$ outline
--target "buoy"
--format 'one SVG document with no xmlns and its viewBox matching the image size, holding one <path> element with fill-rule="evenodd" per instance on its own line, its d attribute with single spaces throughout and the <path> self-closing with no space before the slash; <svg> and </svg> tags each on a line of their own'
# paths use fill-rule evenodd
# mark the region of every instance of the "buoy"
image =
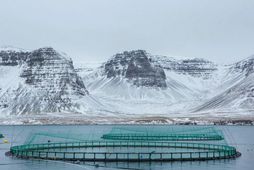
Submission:
<svg viewBox="0 0 254 170">
<path fill-rule="evenodd" d="M 4 139 L 3 142 L 4 143 L 6 144 L 10 142 L 6 139 Z"/>
</svg>

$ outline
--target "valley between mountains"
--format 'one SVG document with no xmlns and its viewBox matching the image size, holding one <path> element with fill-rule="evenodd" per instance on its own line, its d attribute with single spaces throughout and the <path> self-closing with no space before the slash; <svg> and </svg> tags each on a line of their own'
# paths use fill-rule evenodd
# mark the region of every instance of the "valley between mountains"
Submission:
<svg viewBox="0 0 254 170">
<path fill-rule="evenodd" d="M 46 47 L 33 50 L 26 50 L 10 47 L 0 48 L 0 124 L 79 124 L 138 123 L 149 123 L 208 124 L 252 124 L 254 119 L 254 56 L 250 56 L 244 60 L 226 65 L 222 65 L 200 58 L 183 58 L 150 54 L 144 50 L 125 51 L 111 56 L 103 63 L 89 63 L 89 61 L 82 63 L 74 62 L 69 56 L 50 47 Z"/>
</svg>

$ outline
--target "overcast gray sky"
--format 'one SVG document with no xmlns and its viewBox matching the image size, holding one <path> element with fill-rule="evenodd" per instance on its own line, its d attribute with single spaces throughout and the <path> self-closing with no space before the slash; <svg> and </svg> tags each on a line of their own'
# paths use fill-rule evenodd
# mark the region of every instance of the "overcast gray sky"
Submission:
<svg viewBox="0 0 254 170">
<path fill-rule="evenodd" d="M 254 0 L 0 0 L 0 46 L 5 45 L 11 45 L 28 49 L 34 49 L 45 46 L 51 46 L 66 53 L 76 61 L 91 62 L 105 60 L 114 54 L 125 50 L 140 49 L 144 49 L 153 54 L 158 54 L 172 56 L 204 57 L 217 62 L 228 63 L 242 59 L 254 54 Z"/>
</svg>

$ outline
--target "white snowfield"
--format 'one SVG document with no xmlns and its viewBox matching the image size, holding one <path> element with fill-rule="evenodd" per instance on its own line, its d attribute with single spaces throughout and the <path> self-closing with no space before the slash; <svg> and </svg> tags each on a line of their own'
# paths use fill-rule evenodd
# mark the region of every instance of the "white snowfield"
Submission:
<svg viewBox="0 0 254 170">
<path fill-rule="evenodd" d="M 165 71 L 167 88 L 140 86 L 133 85 L 130 80 L 121 75 L 108 78 L 104 70 L 105 63 L 74 63 L 74 69 L 65 56 L 59 53 L 60 59 L 62 56 L 67 63 L 58 61 L 45 66 L 37 66 L 33 69 L 33 76 L 39 84 L 32 85 L 27 83 L 25 78 L 20 76 L 27 66 L 21 65 L 12 66 L 0 65 L 0 123 L 4 124 L 41 123 L 139 123 L 162 123 L 187 122 L 191 120 L 195 120 L 195 122 L 213 122 L 210 120 L 219 120 L 223 118 L 248 119 L 253 119 L 254 115 L 254 74 L 252 71 L 254 67 L 254 57 L 250 57 L 237 63 L 225 66 L 216 64 L 200 59 L 179 59 L 171 57 L 148 55 L 151 61 L 153 66 L 160 66 Z M 21 49 L 7 48 L 1 48 L 0 51 L 22 51 Z M 84 84 L 84 87 L 78 82 L 80 77 Z M 57 99 L 57 102 L 50 102 L 49 100 Z M 62 104 L 62 100 L 69 100 L 66 103 Z M 53 94 L 48 97 L 50 90 Z M 67 78 L 63 74 L 70 75 Z"/>
<path fill-rule="evenodd" d="M 128 80 L 123 77 L 107 78 L 103 73 L 103 67 L 97 68 L 87 68 L 82 70 L 90 70 L 86 75 L 85 71 L 78 73 L 81 75 L 90 94 L 103 103 L 108 105 L 115 109 L 115 112 L 123 113 L 133 115 L 165 115 L 170 117 L 181 116 L 185 117 L 192 116 L 225 116 L 229 117 L 240 116 L 253 116 L 254 105 L 254 76 L 253 72 L 247 76 L 245 71 L 234 69 L 235 64 L 229 65 L 217 65 L 215 71 L 207 79 L 201 76 L 197 77 L 187 74 L 165 69 L 166 76 L 167 88 L 163 89 L 152 87 L 136 87 L 129 83 Z M 166 59 L 163 55 L 161 62 L 167 63 Z M 160 60 L 159 56 L 156 56 L 156 60 Z M 254 57 L 245 60 L 254 60 Z M 172 60 L 172 58 L 167 59 Z"/>
</svg>

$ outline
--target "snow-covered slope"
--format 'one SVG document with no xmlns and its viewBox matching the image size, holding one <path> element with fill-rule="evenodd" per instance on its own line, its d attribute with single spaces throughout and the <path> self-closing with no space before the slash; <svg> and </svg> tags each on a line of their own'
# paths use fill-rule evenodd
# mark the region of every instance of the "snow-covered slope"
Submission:
<svg viewBox="0 0 254 170">
<path fill-rule="evenodd" d="M 198 58 L 192 59 L 181 59 L 150 54 L 143 50 L 126 51 L 113 56 L 106 62 L 98 65 L 94 64 L 83 64 L 79 63 L 78 67 L 74 67 L 72 60 L 62 53 L 56 51 L 50 47 L 41 48 L 33 51 L 18 49 L 11 47 L 0 48 L 0 114 L 2 117 L 8 115 L 59 115 L 65 117 L 73 116 L 73 114 L 79 113 L 87 116 L 123 118 L 139 116 L 161 116 L 176 117 L 207 116 L 216 115 L 220 112 L 224 112 L 228 115 L 233 116 L 237 112 L 252 114 L 254 110 L 253 106 L 254 102 L 254 85 L 253 81 L 254 75 L 254 58 L 253 56 L 234 64 L 225 66 L 216 64 L 210 61 Z"/>
<path fill-rule="evenodd" d="M 254 66 L 254 56 L 251 57 L 236 63 L 228 66 L 228 72 L 224 75 L 222 83 L 218 86 L 218 89 L 223 89 L 223 91 L 210 99 L 207 99 L 207 101 L 193 110 L 201 112 L 203 111 L 224 112 L 254 112 L 254 74 L 253 70 Z"/>
<path fill-rule="evenodd" d="M 135 51 L 127 51 L 117 54 L 110 58 L 107 62 L 103 63 L 100 67 L 93 69 L 84 68 L 79 70 L 79 74 L 81 75 L 90 94 L 94 96 L 107 105 L 109 105 L 119 113 L 134 114 L 149 114 L 153 115 L 164 114 L 170 114 L 183 112 L 187 112 L 192 106 L 200 103 L 201 99 L 208 95 L 208 90 L 210 93 L 211 87 L 209 89 L 207 85 L 217 86 L 219 81 L 213 77 L 218 71 L 218 66 L 209 61 L 199 59 L 187 60 L 178 60 L 161 56 L 155 56 L 150 54 L 143 50 L 137 50 Z M 180 65 L 184 62 L 184 66 Z"/>
<path fill-rule="evenodd" d="M 98 98 L 104 103 L 114 108 L 119 112 L 127 114 L 142 114 L 167 115 L 171 116 L 176 115 L 196 115 L 196 113 L 203 113 L 207 111 L 211 113 L 223 110 L 229 114 L 229 111 L 239 112 L 252 110 L 252 84 L 252 78 L 247 76 L 252 73 L 253 67 L 253 57 L 248 58 L 235 64 L 229 65 L 219 65 L 207 60 L 197 58 L 193 59 L 179 59 L 171 57 L 152 55 L 142 50 L 138 50 L 116 54 L 98 68 L 90 69 L 90 72 L 82 71 L 80 73 L 85 81 L 86 86 L 90 93 Z M 161 77 L 165 79 L 166 86 L 154 86 L 154 83 L 143 85 L 137 85 L 130 80 L 126 73 L 131 64 L 132 58 L 143 57 L 140 53 L 146 56 L 147 60 L 152 67 L 164 69 Z M 149 74 L 149 72 L 144 70 L 140 65 L 141 70 Z M 134 75 L 143 75 L 137 71 Z"/>
<path fill-rule="evenodd" d="M 94 110 L 100 108 L 99 103 L 91 97 L 85 87 L 83 81 L 77 74 L 73 66 L 72 61 L 50 47 L 42 48 L 29 52 L 7 50 L 2 50 L 0 53 L 0 57 L 4 63 L 0 67 L 1 77 L 1 83 L 0 107 L 1 113 L 5 115 L 8 114 L 35 114 L 64 112 L 75 113 L 79 112 L 79 113 L 87 111 L 91 108 Z"/>
<path fill-rule="evenodd" d="M 151 99 L 162 98 L 171 102 L 182 101 L 186 99 L 192 99 L 197 96 L 195 91 L 177 79 L 173 77 L 175 75 L 169 73 L 174 73 L 174 71 L 163 69 L 157 63 L 156 65 L 152 62 L 153 56 L 149 54 L 142 50 L 135 51 L 125 52 L 115 55 L 105 63 L 98 68 L 88 74 L 80 73 L 85 81 L 88 89 L 91 93 L 97 93 L 104 94 L 107 96 L 114 96 L 115 98 L 134 99 Z M 136 60 L 141 60 L 145 58 L 140 65 Z M 133 68 L 134 61 L 137 66 Z M 186 77 L 186 75 L 182 75 L 178 74 L 179 76 Z"/>
<path fill-rule="evenodd" d="M 209 100 L 197 108 L 196 111 L 212 110 L 215 111 L 234 111 L 239 110 L 237 111 L 243 110 L 247 111 L 248 110 L 254 110 L 254 75 L 252 74 L 247 77 L 241 81 L 225 91 Z"/>
<path fill-rule="evenodd" d="M 187 59 L 178 59 L 171 57 L 164 56 L 160 56 L 156 55 L 158 56 L 152 56 L 151 59 L 152 63 L 153 63 L 159 67 L 164 68 L 162 69 L 168 70 L 174 72 L 178 74 L 190 75 L 193 77 L 199 77 L 205 79 L 211 78 L 211 77 L 216 70 L 218 70 L 218 65 L 212 62 L 201 58 Z"/>
</svg>

